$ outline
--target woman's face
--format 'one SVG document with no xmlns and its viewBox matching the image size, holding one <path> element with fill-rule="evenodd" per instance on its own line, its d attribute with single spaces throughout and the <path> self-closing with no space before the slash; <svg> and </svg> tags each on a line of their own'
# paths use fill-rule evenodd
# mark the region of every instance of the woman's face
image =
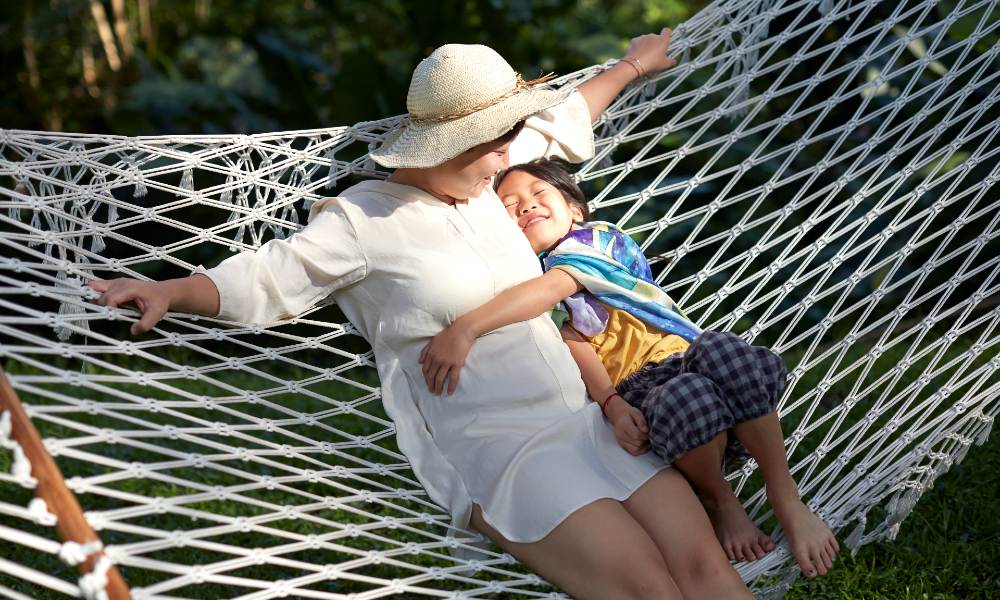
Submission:
<svg viewBox="0 0 1000 600">
<path fill-rule="evenodd" d="M 429 184 L 433 192 L 457 200 L 464 200 L 477 197 L 490 185 L 495 174 L 509 165 L 508 153 L 510 142 L 491 141 L 474 147 L 443 163 L 431 168 L 432 173 L 429 180 Z"/>
<path fill-rule="evenodd" d="M 509 214 L 522 230 L 536 253 L 547 250 L 569 232 L 574 222 L 582 220 L 582 212 L 576 205 L 568 202 L 560 191 L 547 182 L 524 171 L 513 171 L 504 178 L 497 192 Z"/>
</svg>

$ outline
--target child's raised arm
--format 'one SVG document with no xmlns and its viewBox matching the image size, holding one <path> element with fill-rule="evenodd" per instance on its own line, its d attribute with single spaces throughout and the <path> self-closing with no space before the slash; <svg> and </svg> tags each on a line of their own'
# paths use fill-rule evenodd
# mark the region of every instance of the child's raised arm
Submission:
<svg viewBox="0 0 1000 600">
<path fill-rule="evenodd" d="M 419 361 L 428 387 L 432 393 L 439 394 L 443 391 L 445 378 L 448 380 L 448 395 L 455 393 L 459 380 L 459 373 L 474 340 L 479 336 L 504 326 L 536 317 L 551 309 L 560 301 L 581 290 L 582 286 L 570 275 L 559 269 L 552 269 L 540 276 L 508 289 L 481 306 L 461 316 L 451 325 L 432 339 L 422 350 Z"/>
</svg>

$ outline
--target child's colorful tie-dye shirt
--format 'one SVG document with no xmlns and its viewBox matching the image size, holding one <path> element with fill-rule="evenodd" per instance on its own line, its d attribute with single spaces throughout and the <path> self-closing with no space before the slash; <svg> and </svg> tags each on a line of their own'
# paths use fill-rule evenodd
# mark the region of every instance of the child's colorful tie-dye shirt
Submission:
<svg viewBox="0 0 1000 600">
<path fill-rule="evenodd" d="M 606 222 L 580 223 L 553 248 L 539 255 L 545 270 L 556 268 L 567 272 L 585 288 L 568 298 L 553 311 L 553 317 L 559 325 L 568 317 L 576 330 L 590 339 L 615 382 L 649 362 L 659 361 L 674 351 L 682 351 L 701 331 L 653 280 L 650 268 L 639 246 L 625 233 Z"/>
<path fill-rule="evenodd" d="M 609 223 L 603 222 L 578 223 L 554 248 L 540 254 L 544 270 L 558 268 L 567 272 L 583 286 L 584 290 L 566 299 L 564 304 L 575 328 L 586 336 L 591 337 L 603 331 L 607 324 L 608 312 L 602 304 L 623 310 L 665 333 L 676 334 L 690 342 L 701 332 L 700 328 L 690 321 L 662 289 L 653 282 L 650 268 L 639 246 L 626 234 Z"/>
</svg>

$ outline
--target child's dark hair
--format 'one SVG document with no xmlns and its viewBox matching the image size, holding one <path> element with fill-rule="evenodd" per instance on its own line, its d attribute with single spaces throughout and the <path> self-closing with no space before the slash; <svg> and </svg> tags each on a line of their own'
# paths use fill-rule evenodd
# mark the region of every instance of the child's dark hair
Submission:
<svg viewBox="0 0 1000 600">
<path fill-rule="evenodd" d="M 569 204 L 577 207 L 582 212 L 584 222 L 590 219 L 590 214 L 586 198 L 583 192 L 576 183 L 569 169 L 569 164 L 565 161 L 558 159 L 547 159 L 543 158 L 512 166 L 498 174 L 494 180 L 494 189 L 498 190 L 504 179 L 513 172 L 521 171 L 548 183 L 560 192 Z"/>
</svg>

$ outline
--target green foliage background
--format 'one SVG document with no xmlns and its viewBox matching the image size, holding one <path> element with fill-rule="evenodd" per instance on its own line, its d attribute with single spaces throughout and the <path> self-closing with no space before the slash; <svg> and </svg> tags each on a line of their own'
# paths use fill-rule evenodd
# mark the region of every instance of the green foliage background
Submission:
<svg viewBox="0 0 1000 600">
<path fill-rule="evenodd" d="M 546 72 L 566 73 L 620 54 L 630 37 L 679 23 L 708 3 L 702 0 L 686 3 L 675 0 L 539 0 L 446 0 L 427 2 L 344 0 L 333 2 L 278 0 L 198 0 L 56 1 L 6 2 L 0 8 L 0 51 L 5 68 L 0 80 L 0 123 L 3 127 L 130 135 L 257 132 L 345 125 L 405 112 L 404 97 L 413 65 L 442 43 L 484 43 L 493 46 L 527 77 Z M 113 38 L 111 45 L 103 41 L 93 6 L 104 14 Z M 116 14 L 115 4 L 122 4 L 125 10 Z"/>
<path fill-rule="evenodd" d="M 562 74 L 621 54 L 630 37 L 680 23 L 708 3 L 702 0 L 685 3 L 678 0 L 442 0 L 437 2 L 276 0 L 123 0 L 10 1 L 0 4 L 0 127 L 130 135 L 254 132 L 317 128 L 350 124 L 405 112 L 405 95 L 412 67 L 439 44 L 454 42 L 491 44 L 528 78 L 552 71 Z M 903 528 L 899 542 L 866 547 L 855 559 L 845 558 L 832 576 L 818 583 L 799 582 L 791 594 L 796 598 L 987 598 L 1000 591 L 997 565 L 1000 530 L 996 514 L 997 482 L 996 440 L 976 450 L 926 498 Z M 102 38 L 102 17 L 108 25 Z"/>
</svg>

